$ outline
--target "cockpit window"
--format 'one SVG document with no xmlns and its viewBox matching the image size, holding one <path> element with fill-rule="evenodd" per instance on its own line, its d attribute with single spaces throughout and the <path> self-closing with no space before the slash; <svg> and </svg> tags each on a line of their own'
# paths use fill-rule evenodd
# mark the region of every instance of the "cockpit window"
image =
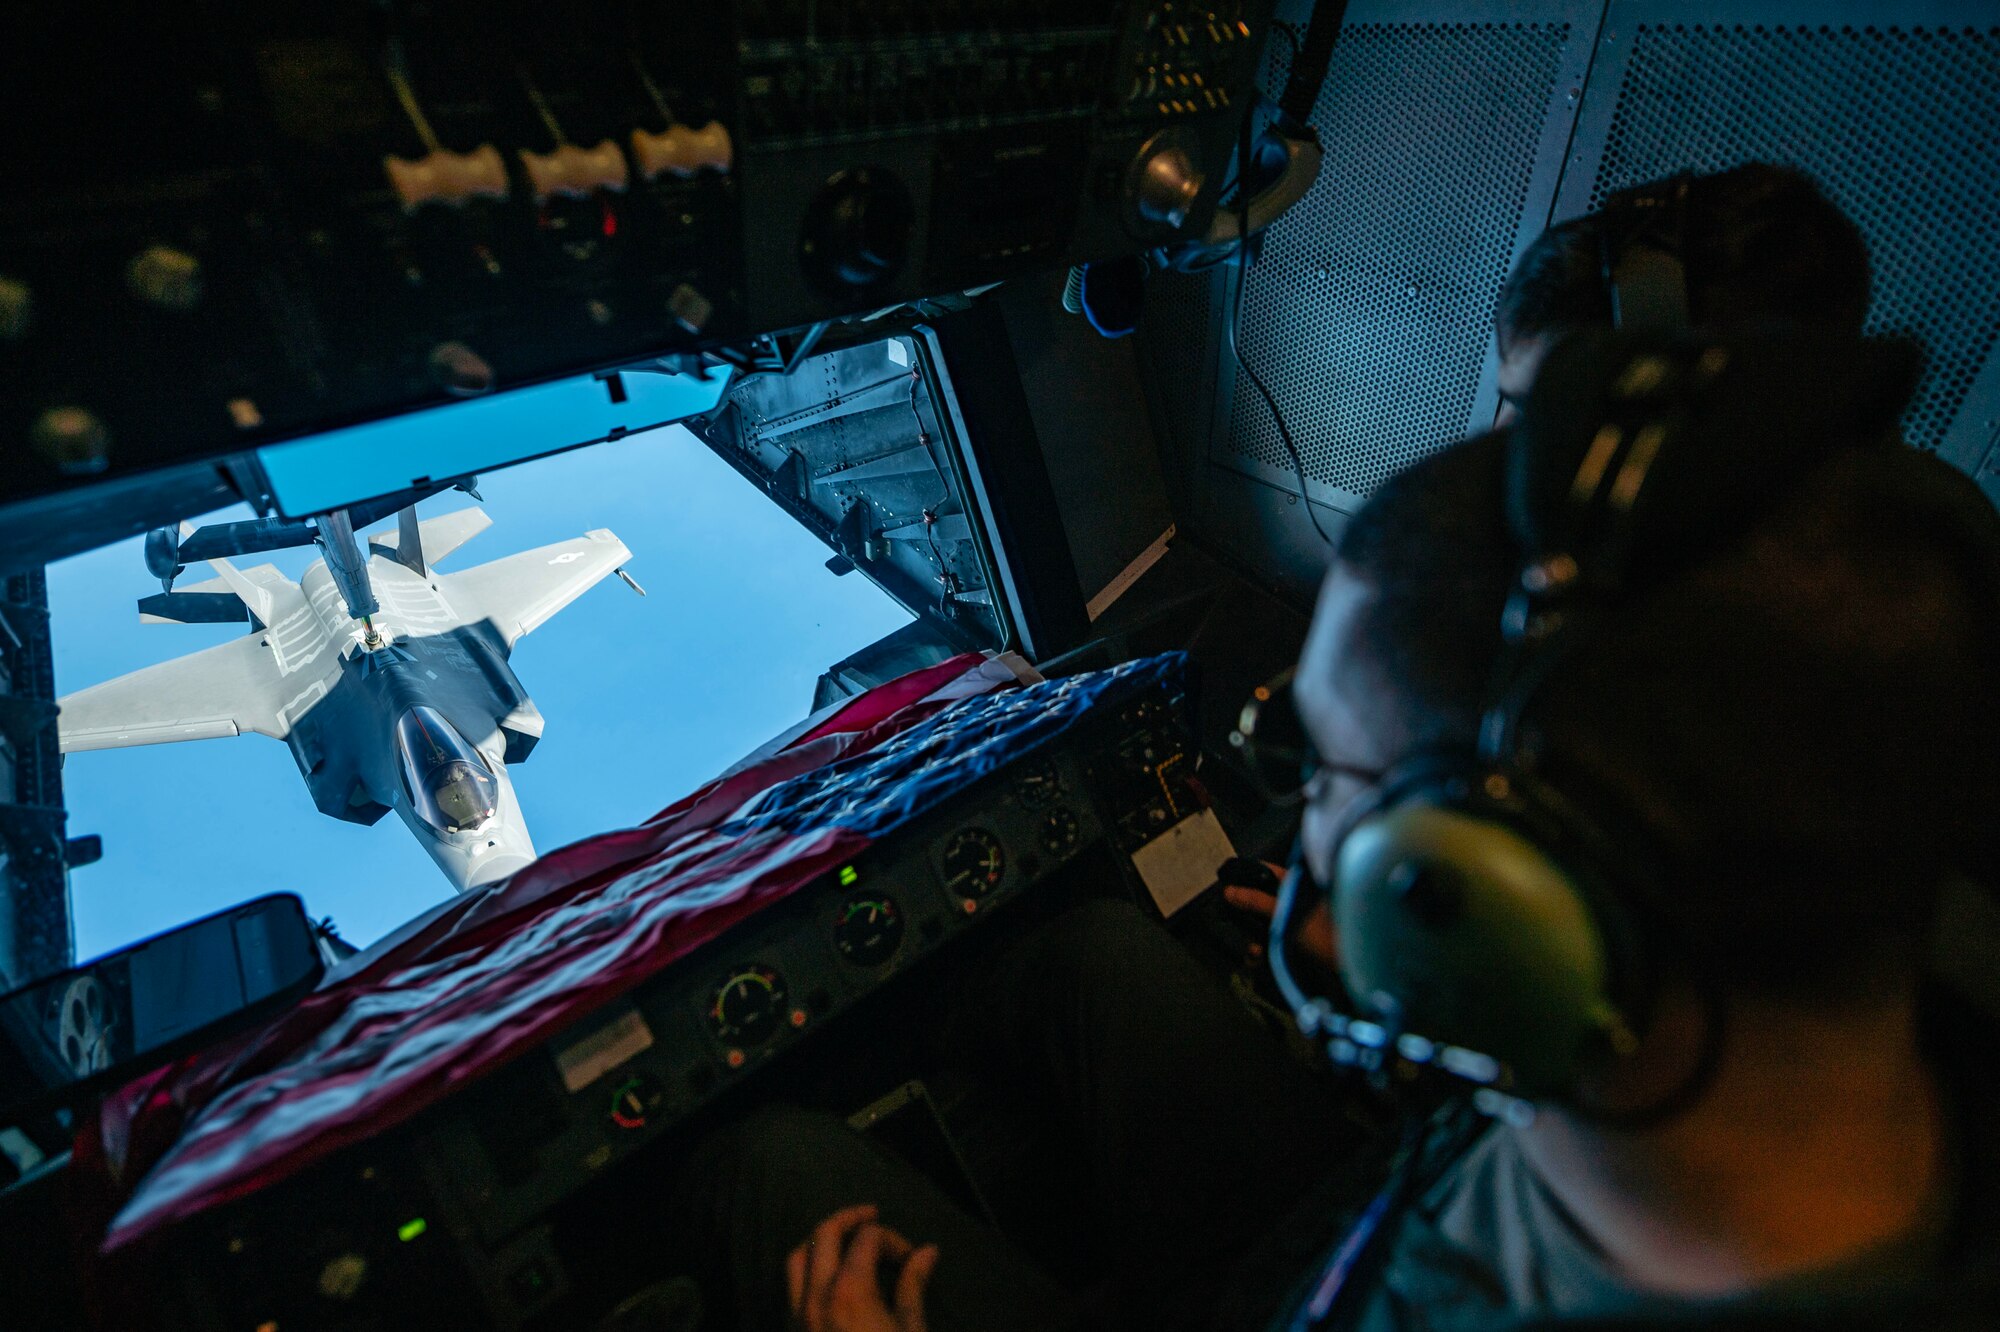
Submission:
<svg viewBox="0 0 2000 1332">
<path fill-rule="evenodd" d="M 396 725 L 396 743 L 405 785 L 418 815 L 430 825 L 447 834 L 477 831 L 497 813 L 498 785 L 482 756 L 433 708 L 420 706 L 406 711 Z"/>
</svg>

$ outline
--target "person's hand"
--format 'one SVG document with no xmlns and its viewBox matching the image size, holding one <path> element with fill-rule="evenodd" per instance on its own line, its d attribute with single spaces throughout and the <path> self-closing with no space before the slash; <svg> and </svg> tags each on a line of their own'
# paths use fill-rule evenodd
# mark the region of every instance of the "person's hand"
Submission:
<svg viewBox="0 0 2000 1332">
<path fill-rule="evenodd" d="M 809 1239 L 791 1252 L 786 1266 L 790 1305 L 796 1325 L 808 1332 L 927 1332 L 922 1298 L 940 1252 L 935 1244 L 916 1247 L 906 1237 L 877 1223 L 877 1207 L 864 1205 L 842 1209 L 823 1220 Z M 893 1272 L 893 1289 L 885 1296 L 883 1281 L 887 1272 Z"/>
<path fill-rule="evenodd" d="M 1336 940 L 1328 904 L 1322 895 L 1314 903 L 1302 922 L 1293 932 L 1293 945 L 1301 954 L 1329 970 L 1338 970 L 1338 958 Z M 1257 916 L 1268 923 L 1276 911 L 1276 895 L 1257 888 L 1227 884 L 1224 888 L 1224 899 L 1230 906 Z M 1284 872 L 1280 866 L 1268 865 L 1281 879 Z M 1252 951 L 1262 952 L 1262 945 L 1257 945 Z"/>
</svg>

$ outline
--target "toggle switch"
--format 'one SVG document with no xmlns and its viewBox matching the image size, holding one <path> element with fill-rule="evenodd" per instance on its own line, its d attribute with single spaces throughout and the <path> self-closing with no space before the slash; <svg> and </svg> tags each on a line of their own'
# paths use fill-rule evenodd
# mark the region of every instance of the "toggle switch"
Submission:
<svg viewBox="0 0 2000 1332">
<path fill-rule="evenodd" d="M 697 130 L 684 125 L 675 125 L 658 134 L 635 129 L 631 136 L 632 157 L 642 179 L 650 180 L 664 173 L 688 178 L 704 168 L 727 174 L 733 164 L 733 146 L 728 130 L 716 120 Z"/>
<path fill-rule="evenodd" d="M 383 164 L 390 183 L 406 208 L 413 210 L 427 203 L 461 204 L 475 197 L 504 199 L 509 191 L 504 162 L 498 150 L 490 143 L 463 154 L 437 149 L 416 161 L 393 154 L 384 156 Z"/>
<path fill-rule="evenodd" d="M 628 182 L 628 167 L 624 156 L 615 142 L 607 139 L 588 149 L 564 143 L 545 155 L 523 150 L 519 154 L 538 203 L 558 196 L 587 197 L 599 190 L 624 191 Z"/>
</svg>

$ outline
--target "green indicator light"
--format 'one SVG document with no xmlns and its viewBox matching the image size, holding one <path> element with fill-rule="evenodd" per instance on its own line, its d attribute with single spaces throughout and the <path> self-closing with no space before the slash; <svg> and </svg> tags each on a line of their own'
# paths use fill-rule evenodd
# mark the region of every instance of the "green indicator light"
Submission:
<svg viewBox="0 0 2000 1332">
<path fill-rule="evenodd" d="M 427 1221 L 420 1217 L 411 1220 L 400 1226 L 397 1233 L 400 1240 L 407 1243 L 413 1241 L 427 1232 Z"/>
<path fill-rule="evenodd" d="M 851 886 L 858 881 L 858 872 L 854 866 L 850 865 L 842 868 L 839 872 L 839 882 L 841 886 Z"/>
</svg>

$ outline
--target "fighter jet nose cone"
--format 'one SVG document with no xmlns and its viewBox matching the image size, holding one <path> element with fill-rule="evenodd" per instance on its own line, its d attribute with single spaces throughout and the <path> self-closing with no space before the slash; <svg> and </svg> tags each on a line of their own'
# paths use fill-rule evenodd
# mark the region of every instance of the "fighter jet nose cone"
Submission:
<svg viewBox="0 0 2000 1332">
<path fill-rule="evenodd" d="M 468 877 L 465 891 L 499 882 L 533 862 L 535 857 L 511 851 L 496 851 L 488 856 L 474 862 L 471 873 Z"/>
</svg>

